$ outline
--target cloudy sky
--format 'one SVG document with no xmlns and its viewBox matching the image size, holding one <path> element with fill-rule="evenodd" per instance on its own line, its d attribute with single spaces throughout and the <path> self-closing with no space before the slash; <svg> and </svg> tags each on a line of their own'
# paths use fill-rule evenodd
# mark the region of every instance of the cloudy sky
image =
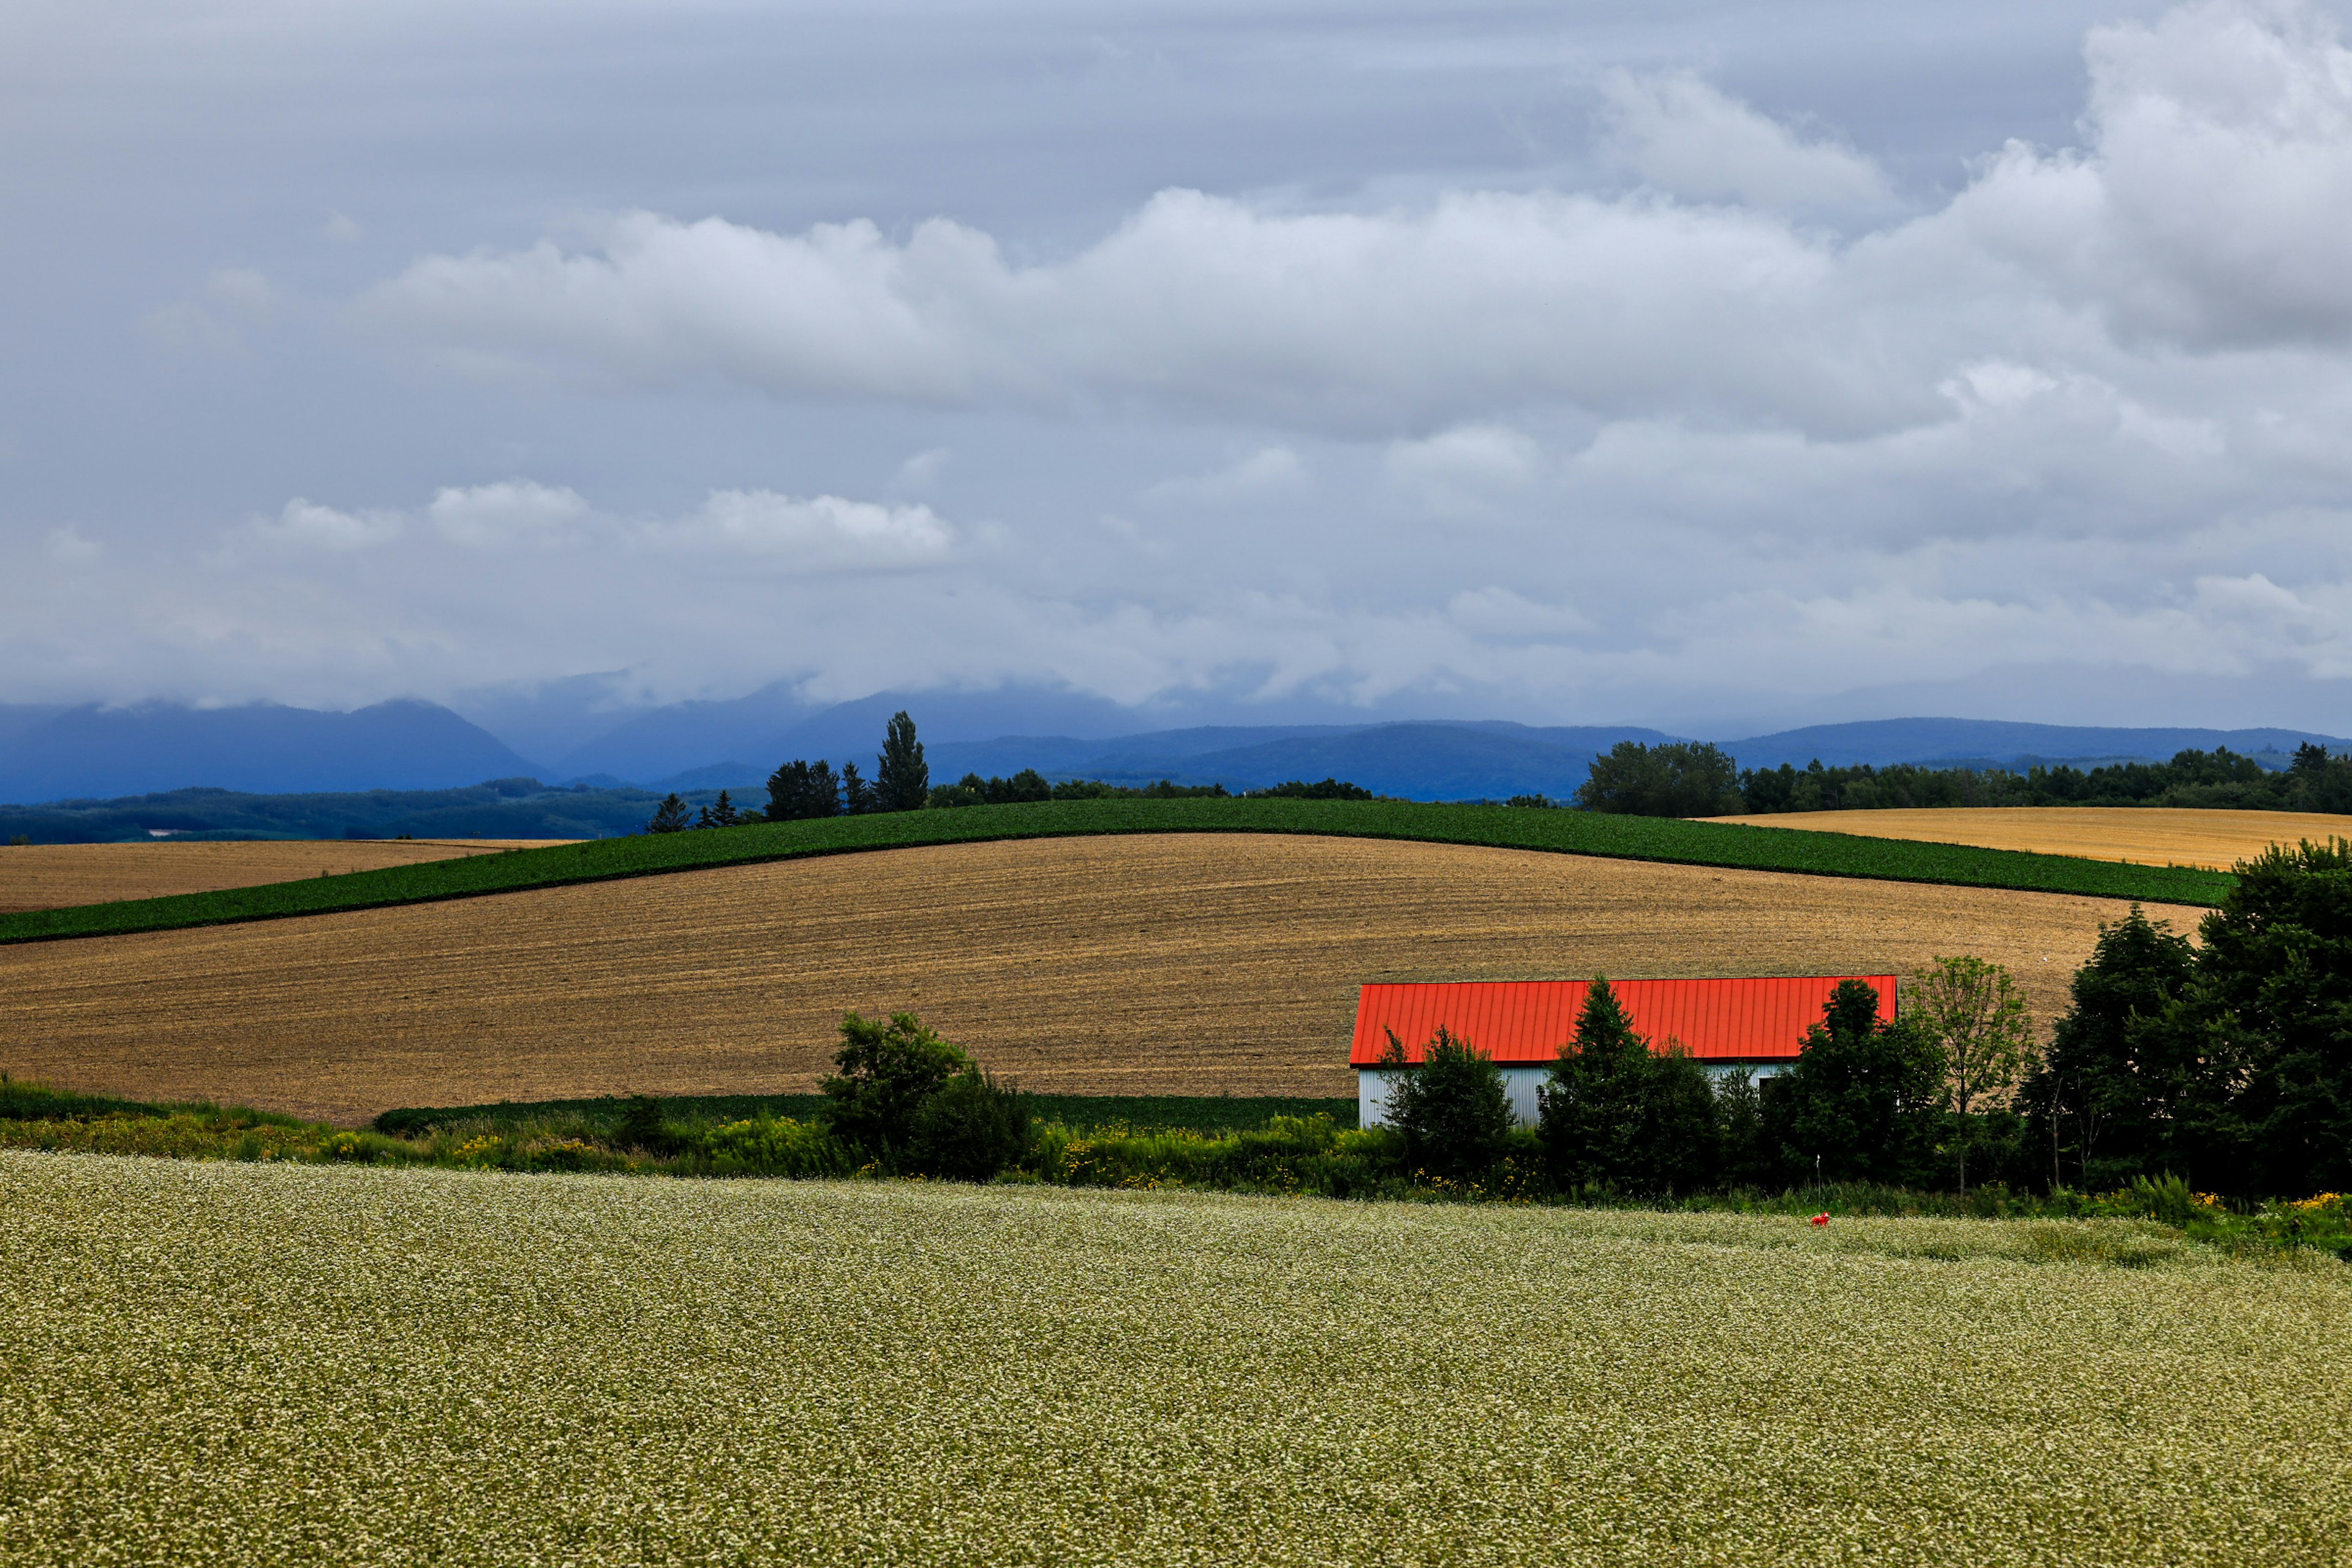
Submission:
<svg viewBox="0 0 2352 1568">
<path fill-rule="evenodd" d="M 799 5 L 12 0 L 0 37 L 0 700 L 458 700 L 592 674 L 614 701 L 735 696 L 781 678 L 817 700 L 923 687 L 1062 686 L 1167 712 L 1402 714 L 1652 724 L 1706 734 L 1917 711 L 2077 722 L 2278 723 L 2352 733 L 2352 56 L 2328 4 L 1697 0 Z"/>
</svg>

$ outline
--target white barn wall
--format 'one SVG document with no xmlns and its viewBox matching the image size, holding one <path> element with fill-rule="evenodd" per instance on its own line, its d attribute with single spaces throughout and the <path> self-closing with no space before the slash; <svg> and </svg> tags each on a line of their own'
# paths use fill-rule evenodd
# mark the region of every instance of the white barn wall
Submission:
<svg viewBox="0 0 2352 1568">
<path fill-rule="evenodd" d="M 1536 1125 L 1539 1117 L 1538 1088 L 1549 1079 L 1551 1068 L 1549 1063 L 1539 1066 L 1498 1066 L 1515 1120 L 1522 1125 Z M 1367 1128 L 1388 1125 L 1387 1099 L 1394 1073 L 1382 1068 L 1358 1068 L 1360 1125 Z M 1702 1064 L 1711 1079 L 1718 1081 L 1743 1069 L 1759 1080 L 1787 1070 L 1788 1063 L 1775 1062 L 1759 1064 L 1710 1061 Z"/>
</svg>

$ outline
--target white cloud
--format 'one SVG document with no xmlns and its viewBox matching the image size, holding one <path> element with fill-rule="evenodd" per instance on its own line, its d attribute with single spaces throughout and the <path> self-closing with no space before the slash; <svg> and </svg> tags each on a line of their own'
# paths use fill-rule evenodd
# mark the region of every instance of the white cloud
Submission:
<svg viewBox="0 0 2352 1568">
<path fill-rule="evenodd" d="M 1470 515 L 1527 489 L 1538 478 L 1542 454 L 1537 443 L 1523 432 L 1497 426 L 1465 426 L 1423 440 L 1392 443 L 1384 454 L 1383 468 L 1389 486 L 1432 511 L 1447 515 Z"/>
<path fill-rule="evenodd" d="M 426 519 L 445 538 L 469 546 L 494 547 L 520 543 L 551 544 L 566 542 L 590 516 L 589 505 L 578 493 L 566 487 L 551 487 L 526 480 L 511 480 L 469 488 L 447 487 L 439 490 L 425 509 Z"/>
<path fill-rule="evenodd" d="M 1768 208 L 1864 210 L 1886 208 L 1894 199 L 1885 176 L 1874 163 L 1852 149 L 1826 140 L 1808 141 L 1685 70 L 1641 76 L 1618 68 L 1603 77 L 1601 87 L 1613 155 L 1657 189 L 1700 202 L 1734 201 Z"/>
<path fill-rule="evenodd" d="M 251 268 L 226 268 L 215 269 L 193 295 L 158 308 L 141 320 L 141 331 L 150 342 L 168 349 L 232 354 L 242 348 L 246 331 L 266 323 L 277 310 L 278 292 L 264 275 Z"/>
<path fill-rule="evenodd" d="M 1299 492 L 1311 482 L 1305 464 L 1290 447 L 1276 445 L 1260 449 L 1222 468 L 1208 473 L 1160 481 L 1144 491 L 1144 500 L 1160 504 L 1221 507 L 1259 502 Z"/>
<path fill-rule="evenodd" d="M 62 565 L 77 565 L 97 562 L 105 552 L 100 542 L 85 537 L 78 525 L 69 524 L 50 530 L 47 535 L 47 552 L 51 560 Z"/>
<path fill-rule="evenodd" d="M 901 463 L 895 472 L 891 483 L 892 489 L 903 491 L 919 491 L 928 489 L 937 483 L 950 456 L 949 448 L 932 447 L 913 455 Z"/>
<path fill-rule="evenodd" d="M 1938 391 L 1966 366 L 2006 363 L 2029 374 L 2143 363 L 2151 337 L 2207 351 L 2293 345 L 2337 353 L 2352 314 L 2352 61 L 2325 14 L 2307 6 L 2215 4 L 2093 34 L 2086 146 L 2052 154 L 2011 143 L 1942 210 L 1844 242 L 1794 223 L 1781 206 L 1877 201 L 1884 184 L 1857 153 L 1796 135 L 1685 74 L 1608 79 L 1619 146 L 1661 186 L 1727 205 L 1687 205 L 1653 191 L 1613 199 L 1561 192 L 1453 192 L 1420 207 L 1299 214 L 1191 190 L 1162 190 L 1112 232 L 1066 259 L 1015 266 L 989 234 L 941 218 L 916 225 L 902 241 L 861 220 L 781 235 L 713 218 L 686 224 L 645 212 L 611 218 L 588 247 L 431 256 L 367 295 L 365 314 L 446 365 L 588 385 L 662 385 L 717 376 L 785 396 L 1055 411 L 1155 409 L 1366 436 L 1416 436 L 1557 407 L 1607 419 L 1676 416 L 1854 436 L 1947 416 Z"/>
<path fill-rule="evenodd" d="M 647 528 L 641 537 L 653 544 L 723 552 L 802 567 L 887 570 L 935 564 L 950 557 L 955 543 L 955 531 L 926 505 L 890 507 L 829 495 L 803 500 L 766 490 L 715 490 L 699 510 L 673 523 Z"/>
<path fill-rule="evenodd" d="M 268 545 L 334 552 L 366 550 L 390 542 L 404 533 L 404 521 L 397 511 L 383 510 L 352 511 L 326 506 L 299 497 L 289 500 L 277 517 L 253 520 L 242 531 L 247 537 Z"/>
</svg>

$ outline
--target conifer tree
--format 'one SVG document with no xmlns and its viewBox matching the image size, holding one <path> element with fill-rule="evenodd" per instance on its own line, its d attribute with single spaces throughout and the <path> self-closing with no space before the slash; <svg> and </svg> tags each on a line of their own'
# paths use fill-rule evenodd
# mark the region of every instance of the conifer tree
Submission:
<svg viewBox="0 0 2352 1568">
<path fill-rule="evenodd" d="M 677 793 L 673 792 L 666 796 L 646 826 L 646 832 L 653 834 L 671 833 L 686 831 L 692 826 L 686 804 Z"/>
<path fill-rule="evenodd" d="M 928 804 L 929 790 L 929 772 L 921 742 L 918 740 L 914 722 L 907 711 L 901 710 L 890 720 L 877 763 L 876 784 L 879 810 L 917 810 Z"/>
</svg>

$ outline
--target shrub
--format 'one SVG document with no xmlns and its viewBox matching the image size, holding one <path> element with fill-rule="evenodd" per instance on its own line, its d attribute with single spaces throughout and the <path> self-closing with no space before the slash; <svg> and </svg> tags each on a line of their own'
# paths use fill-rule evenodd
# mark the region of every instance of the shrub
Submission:
<svg viewBox="0 0 2352 1568">
<path fill-rule="evenodd" d="M 1387 1101 L 1389 1120 L 1403 1138 L 1407 1163 L 1445 1180 L 1458 1182 L 1487 1170 L 1500 1156 L 1514 1121 L 1502 1076 L 1490 1057 L 1440 1026 L 1417 1064 L 1408 1064 L 1402 1042 L 1391 1032 L 1389 1049 L 1381 1065 L 1391 1074 Z"/>
<path fill-rule="evenodd" d="M 956 1181 L 986 1182 L 1019 1160 L 1028 1148 L 1031 1117 L 1022 1096 L 973 1068 L 957 1074 L 920 1102 L 913 1116 L 906 1148 L 906 1163 L 917 1173 Z"/>
<path fill-rule="evenodd" d="M 1377 798 L 1372 791 L 1349 782 L 1328 777 L 1319 782 L 1290 781 L 1251 793 L 1263 796 L 1319 800 L 1350 800 L 1368 801 Z"/>
<path fill-rule="evenodd" d="M 972 1061 L 962 1050 L 937 1036 L 910 1013 L 892 1014 L 887 1023 L 865 1018 L 854 1012 L 845 1015 L 841 1029 L 844 1044 L 835 1058 L 840 1072 L 824 1079 L 819 1087 L 829 1100 L 826 1117 L 835 1134 L 887 1165 L 893 1163 L 908 1144 L 916 1114 L 924 1101 L 957 1075 L 973 1068 Z"/>
<path fill-rule="evenodd" d="M 631 1096 L 614 1130 L 614 1141 L 622 1148 L 635 1148 L 656 1154 L 665 1154 L 674 1152 L 679 1142 L 664 1120 L 658 1100 L 647 1094 Z"/>
<path fill-rule="evenodd" d="M 724 1124 L 709 1130 L 694 1142 L 695 1163 L 708 1174 L 721 1176 L 822 1177 L 849 1175 L 855 1165 L 849 1152 L 823 1126 L 784 1118 L 761 1117 Z"/>
</svg>

